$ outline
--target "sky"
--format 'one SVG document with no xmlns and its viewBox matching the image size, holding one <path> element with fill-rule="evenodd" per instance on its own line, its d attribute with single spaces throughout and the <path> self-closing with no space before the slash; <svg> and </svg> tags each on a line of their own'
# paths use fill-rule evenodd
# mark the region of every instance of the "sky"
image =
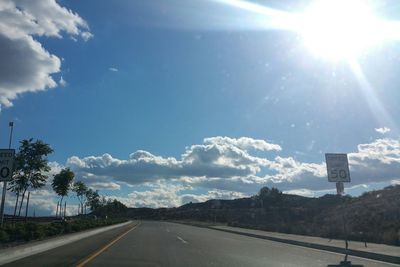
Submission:
<svg viewBox="0 0 400 267">
<path fill-rule="evenodd" d="M 398 67 L 400 62 L 399 2 L 395 1 L 365 1 L 379 22 L 369 25 L 352 25 L 353 21 L 375 21 L 348 3 L 328 21 L 324 21 L 324 8 L 307 8 L 322 1 L 284 1 L 196 0 L 107 1 L 3 0 L 0 4 L 0 145 L 8 147 L 8 121 L 14 121 L 13 147 L 17 148 L 20 140 L 30 138 L 40 139 L 50 144 L 54 151 L 49 160 L 52 167 L 48 184 L 41 190 L 32 193 L 32 206 L 37 215 L 55 213 L 57 198 L 50 186 L 52 176 L 67 166 L 76 173 L 75 180 L 81 180 L 107 197 L 116 198 L 131 207 L 169 207 L 216 198 L 229 199 L 254 195 L 263 186 L 276 187 L 282 191 L 308 196 L 318 196 L 335 192 L 335 185 L 327 181 L 324 153 L 348 153 L 352 182 L 344 185 L 346 193 L 354 195 L 400 183 L 400 140 L 399 136 L 400 98 Z M 71 192 L 69 214 L 77 213 L 76 200 Z M 8 192 L 6 209 L 10 212 L 16 197 Z M 376 41 L 371 36 L 383 37 Z"/>
</svg>

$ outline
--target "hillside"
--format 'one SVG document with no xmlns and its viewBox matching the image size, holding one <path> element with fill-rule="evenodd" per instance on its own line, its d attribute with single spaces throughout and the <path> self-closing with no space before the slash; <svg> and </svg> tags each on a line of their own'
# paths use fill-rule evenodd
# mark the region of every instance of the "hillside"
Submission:
<svg viewBox="0 0 400 267">
<path fill-rule="evenodd" d="M 161 208 L 157 209 L 143 208 L 130 208 L 127 212 L 128 217 L 139 219 L 170 220 L 186 220 L 223 223 L 234 226 L 289 233 L 334 238 L 344 238 L 343 219 L 347 221 L 346 225 L 349 239 L 395 245 L 400 245 L 400 184 L 380 190 L 368 192 L 358 197 L 327 195 L 317 198 L 311 198 L 280 193 L 277 189 L 262 188 L 259 194 L 253 197 L 230 200 L 211 200 L 200 203 L 191 203 L 175 208 Z"/>
</svg>

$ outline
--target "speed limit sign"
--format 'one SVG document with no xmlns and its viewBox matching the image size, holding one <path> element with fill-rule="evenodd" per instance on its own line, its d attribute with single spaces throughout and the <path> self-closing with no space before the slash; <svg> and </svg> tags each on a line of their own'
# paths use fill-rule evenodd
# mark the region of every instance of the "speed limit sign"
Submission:
<svg viewBox="0 0 400 267">
<path fill-rule="evenodd" d="M 350 174 L 347 154 L 337 154 L 327 153 L 325 155 L 329 182 L 350 182 Z"/>
<path fill-rule="evenodd" d="M 15 151 L 14 149 L 0 149 L 0 181 L 8 181 L 12 180 L 13 170 L 13 165 L 14 161 Z"/>
</svg>

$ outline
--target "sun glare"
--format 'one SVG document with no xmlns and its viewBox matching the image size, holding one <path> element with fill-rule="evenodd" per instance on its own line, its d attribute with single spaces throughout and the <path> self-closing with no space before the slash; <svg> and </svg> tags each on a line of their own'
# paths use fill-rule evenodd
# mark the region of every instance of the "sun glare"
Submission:
<svg viewBox="0 0 400 267">
<path fill-rule="evenodd" d="M 378 44 L 384 40 L 384 35 L 383 22 L 378 19 L 373 12 L 367 1 L 355 0 L 319 0 L 311 5 L 301 16 L 300 22 L 297 26 L 307 47 L 314 53 L 327 59 L 338 60 L 356 58 L 366 50 L 371 47 Z"/>
</svg>

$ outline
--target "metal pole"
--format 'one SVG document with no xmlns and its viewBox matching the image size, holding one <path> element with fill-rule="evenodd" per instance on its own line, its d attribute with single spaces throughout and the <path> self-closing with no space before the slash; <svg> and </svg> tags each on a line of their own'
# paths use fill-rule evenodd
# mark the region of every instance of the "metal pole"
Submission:
<svg viewBox="0 0 400 267">
<path fill-rule="evenodd" d="M 345 217 L 346 209 L 346 201 L 344 191 L 344 186 L 342 182 L 338 182 L 336 185 L 337 189 L 337 193 L 341 199 L 342 201 L 342 214 L 343 228 L 345 243 L 345 248 L 346 252 L 345 256 L 344 261 L 343 263 L 347 264 L 348 263 L 347 259 L 348 255 L 348 241 L 347 226 L 346 215 Z"/>
<path fill-rule="evenodd" d="M 11 149 L 12 140 L 13 130 L 14 123 L 13 122 L 9 122 L 10 131 L 9 142 L 9 149 Z"/>
<path fill-rule="evenodd" d="M 0 225 L 2 228 L 4 221 L 4 214 L 5 198 L 7 191 L 7 181 L 4 181 L 3 183 L 3 187 L 2 198 L 0 210 Z M 12 137 L 13 129 L 13 122 L 10 122 L 9 125 L 11 129 L 10 130 L 9 148 L 11 148 Z"/>
<path fill-rule="evenodd" d="M 348 242 L 347 227 L 347 223 L 345 214 L 346 210 L 346 198 L 345 200 L 344 196 L 340 196 L 343 197 L 343 211 L 342 215 L 343 221 L 343 225 L 345 237 L 345 241 L 346 253 L 347 255 L 348 246 Z"/>
<path fill-rule="evenodd" d="M 1 222 L 1 227 L 3 226 L 4 218 L 4 211 L 5 199 L 7 188 L 7 183 L 5 180 L 3 183 L 3 187 L 2 198 L 0 210 Z"/>
</svg>

